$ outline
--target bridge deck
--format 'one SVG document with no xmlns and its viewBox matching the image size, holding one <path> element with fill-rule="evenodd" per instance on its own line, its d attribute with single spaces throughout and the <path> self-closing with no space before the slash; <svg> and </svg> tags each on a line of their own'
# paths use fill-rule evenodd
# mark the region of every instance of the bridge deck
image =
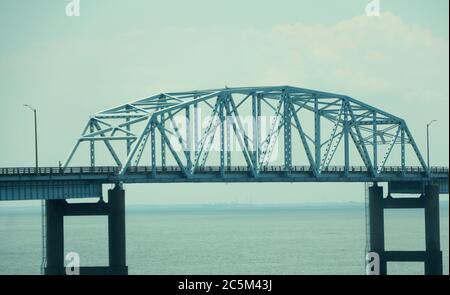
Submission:
<svg viewBox="0 0 450 295">
<path fill-rule="evenodd" d="M 312 172 L 309 166 L 293 166 L 291 171 L 286 171 L 283 166 L 266 166 L 256 176 L 251 174 L 251 170 L 245 166 L 226 167 L 223 171 L 218 167 L 211 166 L 197 169 L 194 174 L 186 176 L 178 166 L 156 167 L 154 172 L 150 166 L 129 167 L 126 174 L 122 176 L 119 174 L 120 168 L 113 166 L 103 167 L 69 167 L 64 169 L 56 167 L 45 167 L 37 169 L 29 167 L 0 168 L 0 200 L 64 199 L 75 198 L 101 197 L 103 184 L 122 182 L 127 183 L 164 183 L 187 182 L 195 183 L 206 182 L 318 182 L 372 182 L 376 181 L 383 182 L 397 183 L 404 187 L 414 187 L 413 183 L 418 184 L 430 181 L 439 185 L 441 193 L 448 193 L 448 167 L 432 167 L 430 176 L 419 167 L 408 167 L 404 170 L 399 167 L 387 167 L 375 176 L 371 175 L 364 166 L 358 166 L 350 167 L 349 171 L 345 171 L 343 167 L 338 166 L 330 167 L 322 172 L 317 176 Z"/>
<path fill-rule="evenodd" d="M 406 167 L 405 172 L 399 167 L 386 167 L 376 176 L 370 175 L 365 166 L 352 166 L 347 173 L 342 166 L 331 166 L 324 170 L 317 176 L 313 174 L 309 166 L 293 166 L 290 171 L 285 170 L 284 166 L 271 166 L 263 167 L 256 176 L 250 174 L 248 166 L 237 166 L 227 167 L 222 171 L 217 166 L 209 166 L 197 169 L 194 174 L 188 176 L 184 175 L 178 166 L 156 167 L 156 171 L 152 171 L 152 166 L 145 166 L 129 167 L 127 172 L 124 176 L 119 175 L 120 168 L 115 166 L 98 166 L 96 167 L 68 167 L 63 169 L 56 167 L 44 167 L 36 169 L 31 167 L 0 168 L 0 182 L 11 181 L 78 180 L 93 180 L 105 183 L 126 182 L 124 183 L 149 182 L 235 182 L 359 182 L 382 181 L 425 181 L 430 179 L 421 167 Z M 431 167 L 431 179 L 448 179 L 448 167 Z"/>
</svg>

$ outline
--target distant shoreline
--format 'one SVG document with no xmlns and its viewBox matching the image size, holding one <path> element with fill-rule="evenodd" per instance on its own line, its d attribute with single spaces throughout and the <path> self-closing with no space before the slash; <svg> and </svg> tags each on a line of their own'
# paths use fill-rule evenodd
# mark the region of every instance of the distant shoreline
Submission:
<svg viewBox="0 0 450 295">
<path fill-rule="evenodd" d="M 305 209 L 365 209 L 365 203 L 361 202 L 324 202 L 296 203 L 233 203 L 191 203 L 181 204 L 177 203 L 171 204 L 131 204 L 127 205 L 127 211 L 130 212 L 155 211 L 173 211 L 212 210 L 210 211 L 221 210 L 262 210 L 275 209 L 282 210 Z M 41 212 L 41 205 L 38 204 L 34 206 L 0 206 L 0 214 L 5 213 L 24 213 Z M 449 208 L 449 201 L 445 200 L 440 200 L 440 208 Z"/>
</svg>

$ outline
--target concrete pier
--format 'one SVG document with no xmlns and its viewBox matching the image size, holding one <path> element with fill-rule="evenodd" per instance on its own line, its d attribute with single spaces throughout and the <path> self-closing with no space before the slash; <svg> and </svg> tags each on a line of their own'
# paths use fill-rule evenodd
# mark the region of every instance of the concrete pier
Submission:
<svg viewBox="0 0 450 295">
<path fill-rule="evenodd" d="M 427 185 L 425 188 L 424 200 L 425 216 L 425 228 L 426 250 L 425 270 L 425 274 L 432 275 L 442 275 L 443 271 L 442 252 L 440 246 L 440 232 L 439 197 L 439 187 L 434 185 Z"/>
<path fill-rule="evenodd" d="M 49 200 L 45 202 L 46 214 L 46 254 L 47 264 L 45 270 L 45 274 L 51 275 L 64 274 L 64 209 L 66 202 L 65 200 Z"/>
<path fill-rule="evenodd" d="M 46 242 L 46 266 L 44 272 L 47 275 L 62 275 L 66 274 L 64 264 L 65 253 L 64 252 L 64 216 L 108 216 L 108 233 L 109 255 L 109 266 L 87 267 L 80 266 L 80 274 L 99 275 L 113 274 L 116 275 L 124 275 L 128 274 L 128 269 L 126 265 L 126 248 L 125 215 L 125 192 L 119 183 L 114 188 L 108 191 L 108 204 L 101 200 L 96 203 L 82 203 L 70 204 L 65 200 L 46 200 L 46 226 L 45 230 Z"/>
<path fill-rule="evenodd" d="M 419 188 L 414 188 L 420 196 L 415 198 L 393 198 L 390 193 L 400 193 L 411 192 L 411 187 L 407 188 L 408 183 L 405 183 L 405 187 L 392 189 L 391 187 L 387 197 L 383 199 L 383 188 L 379 186 L 375 183 L 369 190 L 369 251 L 378 253 L 380 260 L 380 275 L 387 275 L 387 262 L 424 262 L 424 275 L 442 275 L 443 271 L 442 254 L 440 247 L 439 200 L 439 187 L 436 185 L 425 184 Z M 426 242 L 424 251 L 385 251 L 384 221 L 384 209 L 424 209 L 425 215 L 425 238 Z"/>
<path fill-rule="evenodd" d="M 387 264 L 385 258 L 385 251 L 384 228 L 384 220 L 383 191 L 383 187 L 379 186 L 375 183 L 372 187 L 369 187 L 369 252 L 375 252 L 379 255 L 380 259 L 380 275 L 384 275 L 387 274 Z"/>
<path fill-rule="evenodd" d="M 108 213 L 108 230 L 109 252 L 109 265 L 111 274 L 127 274 L 126 257 L 126 241 L 125 218 L 125 191 L 119 186 L 117 186 L 113 189 L 108 191 L 109 212 Z"/>
</svg>

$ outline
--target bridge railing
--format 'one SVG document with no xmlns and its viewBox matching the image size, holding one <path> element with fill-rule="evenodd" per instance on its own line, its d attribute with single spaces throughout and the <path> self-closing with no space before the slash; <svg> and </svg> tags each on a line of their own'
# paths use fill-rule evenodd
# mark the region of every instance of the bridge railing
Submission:
<svg viewBox="0 0 450 295">
<path fill-rule="evenodd" d="M 97 166 L 93 167 L 88 166 L 84 167 L 68 167 L 64 168 L 56 167 L 41 167 L 36 169 L 35 167 L 16 167 L 0 168 L 0 176 L 15 175 L 53 175 L 76 174 L 104 174 L 116 175 L 120 172 L 120 167 L 114 166 Z M 382 169 L 380 173 L 425 173 L 424 168 L 417 166 L 411 166 L 405 167 L 405 171 L 399 166 L 387 166 Z M 127 168 L 127 173 L 152 173 L 152 166 L 132 166 Z M 169 172 L 181 172 L 180 166 L 156 166 L 156 173 Z M 280 172 L 287 171 L 284 166 L 273 165 L 261 167 L 260 172 Z M 195 168 L 197 173 L 220 172 L 220 166 L 208 166 Z M 345 172 L 344 166 L 330 166 L 323 169 L 320 173 L 341 173 Z M 249 166 L 233 166 L 224 168 L 224 172 L 250 172 Z M 311 166 L 292 166 L 290 171 L 295 172 L 312 172 Z M 368 173 L 366 166 L 351 166 L 348 172 L 355 172 Z M 449 173 L 448 167 L 430 167 L 431 173 Z"/>
<path fill-rule="evenodd" d="M 109 166 L 103 166 L 99 167 L 69 167 L 65 168 L 53 167 L 40 167 L 36 169 L 35 167 L 18 167 L 0 168 L 0 175 L 34 175 L 38 174 L 43 175 L 72 174 L 88 174 L 97 173 L 102 174 L 109 173 L 114 174 L 119 171 L 119 167 Z"/>
</svg>

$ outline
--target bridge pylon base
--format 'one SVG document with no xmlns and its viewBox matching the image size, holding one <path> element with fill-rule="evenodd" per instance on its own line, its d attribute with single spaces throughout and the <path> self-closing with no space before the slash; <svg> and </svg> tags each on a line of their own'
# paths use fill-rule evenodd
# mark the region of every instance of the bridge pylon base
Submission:
<svg viewBox="0 0 450 295">
<path fill-rule="evenodd" d="M 375 183 L 373 186 L 369 187 L 369 202 L 368 206 L 369 222 L 369 243 L 368 247 L 369 252 L 376 252 L 379 256 L 379 275 L 387 275 L 387 262 L 424 262 L 424 275 L 442 275 L 443 271 L 442 252 L 440 248 L 439 200 L 439 187 L 435 185 L 424 184 L 417 193 L 422 194 L 417 198 L 392 198 L 391 193 L 398 193 L 398 191 L 390 191 L 386 198 L 383 197 L 383 187 L 379 186 Z M 425 251 L 386 251 L 385 246 L 384 223 L 384 209 L 407 209 L 409 208 L 424 209 L 425 215 Z"/>
<path fill-rule="evenodd" d="M 116 186 L 108 191 L 108 204 L 102 200 L 96 203 L 75 203 L 71 204 L 64 200 L 46 200 L 46 226 L 45 230 L 46 256 L 46 264 L 44 271 L 44 275 L 63 275 L 67 274 L 64 264 L 64 216 L 108 216 L 108 233 L 109 255 L 109 266 L 89 267 L 79 267 L 79 274 L 84 275 L 124 275 L 128 274 L 128 268 L 126 265 L 126 248 L 125 225 L 125 191 L 118 183 Z"/>
</svg>

